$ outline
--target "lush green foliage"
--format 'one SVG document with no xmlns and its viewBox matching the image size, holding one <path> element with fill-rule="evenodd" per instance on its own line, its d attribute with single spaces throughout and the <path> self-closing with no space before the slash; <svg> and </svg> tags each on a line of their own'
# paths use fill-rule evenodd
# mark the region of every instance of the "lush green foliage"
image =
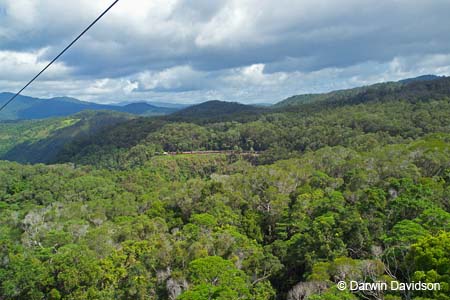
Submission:
<svg viewBox="0 0 450 300">
<path fill-rule="evenodd" d="M 0 122 L 0 157 L 2 157 L 8 153 L 12 149 L 16 146 L 25 143 L 30 143 L 49 138 L 51 134 L 60 129 L 73 125 L 80 120 L 75 117 L 70 118 L 60 119 L 52 119 L 37 121 L 26 121 L 18 122 L 20 121 Z"/>
<path fill-rule="evenodd" d="M 390 144 L 406 143 L 434 132 L 450 133 L 450 125 L 448 121 L 450 106 L 450 78 L 446 78 L 428 82 L 414 82 L 407 85 L 383 84 L 361 90 L 341 92 L 345 96 L 309 103 L 300 102 L 298 105 L 255 111 L 251 118 L 248 114 L 250 110 L 245 106 L 245 122 L 232 120 L 240 120 L 240 116 L 234 112 L 235 106 L 229 107 L 217 104 L 220 108 L 211 108 L 211 102 L 188 109 L 186 113 L 180 112 L 175 116 L 153 119 L 139 119 L 102 131 L 95 138 L 74 141 L 58 155 L 58 162 L 74 162 L 82 164 L 94 164 L 101 161 L 101 166 L 112 167 L 121 167 L 129 151 L 138 152 L 148 148 L 147 155 L 168 151 L 205 150 L 264 151 L 259 163 L 270 163 L 282 158 L 288 158 L 312 150 L 316 150 L 326 146 L 344 146 L 360 151 L 366 151 L 375 147 Z M 204 114 L 209 109 L 213 117 L 221 107 L 223 111 L 231 110 L 231 115 L 223 114 L 229 119 L 225 121 L 205 121 Z M 202 117 L 196 118 L 192 113 L 198 110 Z M 226 118 L 219 115 L 215 118 L 220 120 Z M 137 144 L 142 147 L 136 149 Z M 102 159 L 98 159 L 101 152 Z"/>
<path fill-rule="evenodd" d="M 93 135 L 78 138 L 58 153 L 60 161 L 77 162 L 57 165 L 23 165 L 12 162 L 0 162 L 0 299 L 291 299 L 333 300 L 338 299 L 449 299 L 450 287 L 450 110 L 449 97 L 430 89 L 426 100 L 408 98 L 331 106 L 325 99 L 322 108 L 312 113 L 278 111 L 264 114 L 249 122 L 230 121 L 215 123 L 189 121 L 177 122 L 167 119 L 134 119 Z M 359 292 L 339 291 L 334 283 L 341 281 L 416 281 L 441 283 L 440 291 L 375 291 Z M 161 155 L 163 151 L 209 150 L 259 150 L 259 155 L 242 155 L 238 153 Z"/>
<path fill-rule="evenodd" d="M 94 112 L 86 111 L 66 118 L 48 119 L 36 121 L 16 121 L 0 122 L 0 158 L 25 163 L 49 163 L 55 161 L 59 153 L 68 146 L 73 140 L 88 139 L 100 131 L 134 118 L 130 115 L 112 112 Z"/>
</svg>

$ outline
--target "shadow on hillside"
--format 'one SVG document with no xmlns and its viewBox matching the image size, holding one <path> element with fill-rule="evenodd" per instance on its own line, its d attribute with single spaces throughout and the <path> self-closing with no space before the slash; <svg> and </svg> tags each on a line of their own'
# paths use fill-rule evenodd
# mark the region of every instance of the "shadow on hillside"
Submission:
<svg viewBox="0 0 450 300">
<path fill-rule="evenodd" d="M 76 115 L 81 119 L 77 123 L 57 130 L 45 138 L 37 141 L 27 141 L 15 146 L 0 158 L 2 160 L 15 161 L 21 163 L 53 163 L 57 161 L 60 153 L 73 142 L 91 138 L 96 134 L 113 126 L 130 120 L 130 116 L 118 113 L 102 111 L 100 112 L 87 111 Z"/>
</svg>

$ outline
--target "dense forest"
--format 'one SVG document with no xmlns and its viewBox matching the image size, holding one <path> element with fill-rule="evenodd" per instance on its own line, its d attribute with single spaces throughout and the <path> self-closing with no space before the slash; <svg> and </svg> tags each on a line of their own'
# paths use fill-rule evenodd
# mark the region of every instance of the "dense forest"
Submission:
<svg viewBox="0 0 450 300">
<path fill-rule="evenodd" d="M 0 123 L 0 203 L 0 299 L 157 299 L 200 300 L 207 299 L 302 300 L 412 299 L 419 300 L 450 300 L 450 77 L 380 84 L 326 94 L 296 96 L 266 108 L 214 101 L 188 108 L 167 116 L 146 118 L 107 112 L 85 112 L 65 118 Z M 440 290 L 414 291 L 340 291 L 335 284 L 340 281 L 440 283 Z"/>
</svg>

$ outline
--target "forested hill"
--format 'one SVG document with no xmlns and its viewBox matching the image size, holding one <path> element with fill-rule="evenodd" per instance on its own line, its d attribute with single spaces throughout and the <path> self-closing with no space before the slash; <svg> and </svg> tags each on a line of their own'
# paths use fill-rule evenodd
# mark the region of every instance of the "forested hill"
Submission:
<svg viewBox="0 0 450 300">
<path fill-rule="evenodd" d="M 449 82 L 450 78 L 446 77 L 441 77 L 430 75 L 418 76 L 420 77 L 406 79 L 396 82 L 379 83 L 373 85 L 344 90 L 334 91 L 329 93 L 317 94 L 309 94 L 293 96 L 286 99 L 274 105 L 273 108 L 295 109 L 299 106 L 321 109 L 328 106 L 337 106 L 342 105 L 364 103 L 372 101 L 388 101 L 402 99 L 415 101 L 422 100 L 426 101 L 432 92 L 435 97 L 449 96 Z"/>
<path fill-rule="evenodd" d="M 81 138 L 90 139 L 94 138 L 100 132 L 121 123 L 134 119 L 135 116 L 123 113 L 107 111 L 84 111 L 66 118 L 54 118 L 42 120 L 10 121 L 4 122 L 0 122 L 0 159 L 15 161 L 25 163 L 45 163 L 52 162 L 65 147 L 73 141 Z"/>
<path fill-rule="evenodd" d="M 164 119 L 172 121 L 185 122 L 208 123 L 214 123 L 228 121 L 240 121 L 245 122 L 253 119 L 260 114 L 268 110 L 267 108 L 241 104 L 236 102 L 228 102 L 213 100 L 214 101 L 209 101 L 196 105 L 194 105 L 174 113 Z"/>
<path fill-rule="evenodd" d="M 272 108 L 260 108 L 233 103 L 226 103 L 215 101 L 188 108 L 170 116 L 157 118 L 140 118 L 123 123 L 99 133 L 95 138 L 75 140 L 59 154 L 55 161 L 111 165 L 138 149 L 146 149 L 144 157 L 166 151 L 217 150 L 228 150 L 261 151 L 279 158 L 286 157 L 327 146 L 354 146 L 360 149 L 368 149 L 373 146 L 402 142 L 434 132 L 449 132 L 448 111 L 450 92 L 450 78 L 439 78 L 431 81 L 411 81 L 407 83 L 394 83 L 379 84 L 356 90 L 337 92 L 338 96 L 312 102 Z M 134 154 L 135 158 L 142 156 Z M 217 118 L 215 122 L 213 116 Z"/>
<path fill-rule="evenodd" d="M 17 122 L 0 122 L 0 128 L 3 132 L 0 136 L 0 142 L 3 138 L 3 142 L 0 148 L 0 158 L 13 161 L 35 163 L 50 163 L 60 161 L 71 161 L 74 155 L 83 156 L 86 150 L 97 152 L 99 145 L 104 149 L 99 152 L 108 154 L 115 151 L 115 147 L 126 149 L 137 144 L 151 132 L 167 124 L 185 122 L 200 123 L 216 123 L 222 120 L 239 120 L 248 122 L 256 119 L 265 109 L 242 104 L 216 101 L 211 101 L 183 109 L 179 112 L 166 117 L 138 118 L 128 115 L 106 111 L 87 111 L 64 118 Z M 130 108 L 130 112 L 138 112 L 144 104 L 130 104 L 124 107 Z M 177 151 L 177 148 L 171 148 L 167 150 Z M 20 134 L 20 130 L 25 130 L 25 134 Z M 40 128 L 40 132 L 35 129 Z"/>
<path fill-rule="evenodd" d="M 150 156 L 167 151 L 215 150 L 256 151 L 282 158 L 327 146 L 346 145 L 355 145 L 360 149 L 369 148 L 369 142 L 381 145 L 405 141 L 411 138 L 417 138 L 433 132 L 448 132 L 448 100 L 450 96 L 450 78 L 426 78 L 426 80 L 412 79 L 395 83 L 384 83 L 371 86 L 310 96 L 305 95 L 283 101 L 271 108 L 264 108 L 228 102 L 212 101 L 189 107 L 168 116 L 147 118 L 126 118 L 112 124 L 104 122 L 105 126 L 94 126 L 95 130 L 88 134 L 76 135 L 69 132 L 77 131 L 81 124 L 72 124 L 73 117 L 66 118 L 65 124 L 75 127 L 48 134 L 28 138 L 15 139 L 14 135 L 8 134 L 8 127 L 12 131 L 31 123 L 3 124 L 4 135 L 3 150 L 0 154 L 0 158 L 24 162 L 74 162 L 112 167 L 120 165 L 119 161 L 126 160 L 130 157 L 146 159 Z M 60 145 L 51 151 L 41 145 L 56 145 Z M 137 148 L 146 153 L 135 153 Z M 84 131 L 90 131 L 88 126 L 84 126 Z M 89 123 L 100 123 L 94 119 Z M 104 111 L 103 116 L 109 115 Z M 98 117 L 94 113 L 91 117 Z"/>
</svg>

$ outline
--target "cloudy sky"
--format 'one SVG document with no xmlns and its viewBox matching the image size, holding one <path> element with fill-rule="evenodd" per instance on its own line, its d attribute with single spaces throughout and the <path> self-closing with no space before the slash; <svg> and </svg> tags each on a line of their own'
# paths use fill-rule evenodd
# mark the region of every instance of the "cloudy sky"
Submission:
<svg viewBox="0 0 450 300">
<path fill-rule="evenodd" d="M 40 79 L 23 94 L 39 97 L 66 96 L 103 103 L 143 100 L 192 103 L 215 99 L 248 103 L 275 102 L 294 94 L 320 92 L 427 74 L 450 75 L 450 0 L 184 0 L 121 0 L 113 10 L 71 49 Z M 0 0 L 0 91 L 16 91 L 44 66 L 102 11 L 110 4 L 113 0 Z"/>
</svg>

